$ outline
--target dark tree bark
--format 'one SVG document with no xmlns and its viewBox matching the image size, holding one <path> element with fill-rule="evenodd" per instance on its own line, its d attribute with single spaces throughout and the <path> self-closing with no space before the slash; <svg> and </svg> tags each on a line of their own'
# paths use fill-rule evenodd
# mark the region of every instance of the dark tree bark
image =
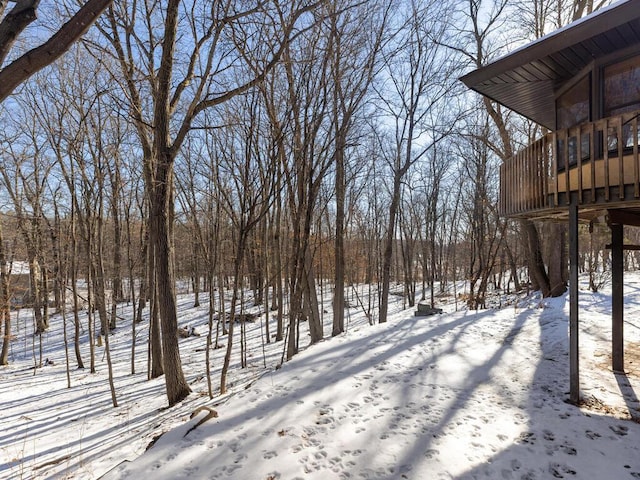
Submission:
<svg viewBox="0 0 640 480">
<path fill-rule="evenodd" d="M 556 297 L 565 293 L 567 288 L 567 267 L 568 263 L 566 235 L 566 225 L 555 223 L 548 223 L 545 228 L 547 242 L 546 257 L 548 266 L 549 288 L 549 296 Z"/>
<path fill-rule="evenodd" d="M 171 238 L 173 202 L 172 162 L 166 159 L 158 161 L 158 168 L 152 195 L 152 206 L 150 218 L 150 240 L 155 253 L 155 281 L 161 331 L 163 367 L 164 372 L 167 397 L 171 407 L 186 397 L 191 391 L 183 372 L 178 343 L 178 328 L 175 283 L 175 275 L 173 265 L 173 246 Z"/>
<path fill-rule="evenodd" d="M 108 166 L 108 172 L 111 182 L 111 213 L 113 221 L 113 261 L 112 266 L 113 270 L 112 277 L 112 294 L 114 302 L 121 302 L 124 298 L 122 282 L 122 222 L 120 216 L 120 200 L 122 187 L 121 170 L 121 161 L 116 157 L 113 165 Z M 116 328 L 116 317 L 110 318 L 110 329 Z"/>
<path fill-rule="evenodd" d="M 333 315 L 332 336 L 336 336 L 344 332 L 344 318 L 345 298 L 344 294 L 345 278 L 345 257 L 344 242 L 345 220 L 345 178 L 344 149 L 340 144 L 345 145 L 343 140 L 340 135 L 336 140 L 336 146 L 335 161 L 336 167 L 335 178 L 336 200 L 335 237 L 334 245 L 335 251 L 334 261 L 335 279 L 333 303 Z"/>
<path fill-rule="evenodd" d="M 166 390 L 169 406 L 173 406 L 187 396 L 191 391 L 183 372 L 179 350 L 177 330 L 178 326 L 175 283 L 173 240 L 172 236 L 174 216 L 174 192 L 173 171 L 176 152 L 172 150 L 170 136 L 170 90 L 176 43 L 179 1 L 169 1 L 166 8 L 165 35 L 162 42 L 162 55 L 157 79 L 158 89 L 156 93 L 153 116 L 155 121 L 153 144 L 156 155 L 150 191 L 150 242 L 154 249 L 156 290 L 162 336 L 162 351 Z"/>
<path fill-rule="evenodd" d="M 395 233 L 396 219 L 400 202 L 400 190 L 403 178 L 412 164 L 410 147 L 407 147 L 407 159 L 401 169 L 394 171 L 394 176 L 391 201 L 389 208 L 389 214 L 386 234 L 384 240 L 384 250 L 382 262 L 382 285 L 381 300 L 379 314 L 379 323 L 384 323 L 387 321 L 389 298 L 390 288 L 391 270 Z M 411 126 L 408 138 L 412 138 L 412 130 Z"/>
<path fill-rule="evenodd" d="M 76 203 L 72 203 L 71 220 L 71 257 L 70 274 L 73 299 L 74 333 L 74 351 L 78 369 L 83 369 L 84 365 L 80 348 L 80 331 L 81 329 L 79 312 L 80 310 L 79 297 L 77 289 L 77 283 L 78 265 L 77 258 L 79 254 L 77 234 L 76 231 L 77 226 L 76 213 Z"/>
<path fill-rule="evenodd" d="M 2 226 L 0 223 L 0 332 L 4 326 L 4 332 L 2 346 L 2 350 L 0 354 L 0 365 L 8 365 L 8 355 L 11 336 L 10 298 L 9 296 L 8 275 L 6 257 L 4 249 L 4 242 L 2 232 Z"/>
<path fill-rule="evenodd" d="M 4 101 L 12 92 L 18 86 L 39 70 L 51 64 L 66 52 L 72 44 L 80 38 L 111 3 L 114 0 L 87 0 L 67 23 L 66 23 L 43 44 L 27 52 L 0 70 L 0 102 Z M 34 0 L 27 2 L 17 2 L 15 7 L 0 21 L 0 65 L 13 46 L 18 36 L 24 31 L 27 26 L 35 20 L 39 0 Z"/>
<path fill-rule="evenodd" d="M 541 291 L 544 297 L 548 297 L 551 291 L 549 283 L 549 279 L 547 274 L 542 255 L 542 250 L 538 230 L 535 225 L 531 220 L 524 219 L 520 221 L 527 243 L 529 270 L 535 287 Z"/>
</svg>

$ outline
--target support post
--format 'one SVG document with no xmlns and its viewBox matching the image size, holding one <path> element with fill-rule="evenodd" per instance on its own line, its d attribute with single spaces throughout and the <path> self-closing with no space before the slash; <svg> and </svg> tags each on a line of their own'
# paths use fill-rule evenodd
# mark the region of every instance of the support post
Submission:
<svg viewBox="0 0 640 480">
<path fill-rule="evenodd" d="M 569 333 L 569 352 L 570 374 L 570 401 L 574 404 L 580 404 L 580 398 L 579 365 L 578 318 L 578 265 L 579 261 L 578 252 L 578 211 L 577 200 L 573 199 L 569 207 L 569 244 L 570 276 L 569 280 L 570 288 L 570 310 Z"/>
<path fill-rule="evenodd" d="M 624 317 L 623 308 L 624 304 L 623 287 L 623 224 L 611 224 L 611 252 L 612 274 L 612 368 L 614 372 L 624 373 L 624 340 L 623 329 Z"/>
</svg>

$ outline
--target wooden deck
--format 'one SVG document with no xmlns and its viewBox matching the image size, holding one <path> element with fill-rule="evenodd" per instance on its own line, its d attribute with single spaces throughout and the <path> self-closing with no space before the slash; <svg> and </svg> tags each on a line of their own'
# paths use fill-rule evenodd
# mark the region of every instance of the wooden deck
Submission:
<svg viewBox="0 0 640 480">
<path fill-rule="evenodd" d="M 591 122 L 577 127 L 551 132 L 521 151 L 514 158 L 502 164 L 500 172 L 500 193 L 499 208 L 502 215 L 509 217 L 543 218 L 566 215 L 571 198 L 577 199 L 578 207 L 589 212 L 624 206 L 640 206 L 640 175 L 638 117 L 640 111 Z"/>
</svg>

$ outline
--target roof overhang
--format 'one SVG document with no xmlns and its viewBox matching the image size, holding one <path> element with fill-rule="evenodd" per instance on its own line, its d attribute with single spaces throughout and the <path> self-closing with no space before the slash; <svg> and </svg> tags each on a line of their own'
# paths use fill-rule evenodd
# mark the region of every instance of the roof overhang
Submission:
<svg viewBox="0 0 640 480">
<path fill-rule="evenodd" d="M 640 43 L 640 0 L 623 0 L 581 19 L 539 39 L 485 66 L 466 74 L 460 80 L 471 89 L 550 129 L 555 130 L 555 96 L 559 87 L 578 74 L 595 60 Z"/>
</svg>

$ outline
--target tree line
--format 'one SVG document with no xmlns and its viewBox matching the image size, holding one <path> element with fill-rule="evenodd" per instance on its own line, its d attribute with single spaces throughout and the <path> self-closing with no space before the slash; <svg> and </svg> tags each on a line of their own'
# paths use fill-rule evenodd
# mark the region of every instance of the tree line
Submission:
<svg viewBox="0 0 640 480">
<path fill-rule="evenodd" d="M 227 1 L 86 2 L 78 9 L 73 2 L 39 6 L 39 1 L 0 3 L 0 79 L 12 79 L 0 94 L 3 130 L 0 134 L 0 293 L 4 341 L 0 363 L 6 364 L 11 328 L 9 266 L 19 260 L 28 262 L 36 335 L 47 331 L 50 309 L 73 314 L 75 363 L 84 368 L 79 346 L 80 310 L 88 305 L 96 312 L 110 368 L 108 332 L 117 325 L 116 304 L 127 300 L 136 305 L 134 327 L 147 307 L 150 313 L 150 379 L 164 374 L 169 405 L 175 404 L 191 392 L 181 369 L 175 283 L 189 280 L 198 305 L 200 292 L 209 292 L 209 348 L 220 333 L 228 338 L 219 386 L 208 391 L 225 393 L 230 359 L 239 352 L 244 366 L 244 323 L 234 330 L 246 293 L 276 317 L 275 341 L 286 341 L 287 360 L 299 351 L 299 322 L 308 321 L 311 344 L 324 337 L 319 291 L 325 283 L 332 285 L 332 336 L 343 332 L 347 295 L 354 285 L 368 284 L 376 301 L 361 305 L 372 324 L 386 322 L 391 291 L 398 285 L 409 307 L 422 300 L 433 305 L 444 292 L 463 293 L 468 308 L 484 308 L 489 290 L 541 290 L 545 296 L 562 294 L 567 280 L 564 226 L 505 221 L 497 212 L 498 164 L 542 133 L 538 127 L 491 102 L 468 94 L 457 79 L 468 70 L 484 65 L 515 46 L 512 42 L 532 40 L 601 6 L 585 0 L 460 0 L 452 3 L 433 0 L 280 0 L 260 3 Z M 46 47 L 55 37 L 66 55 L 44 58 L 30 72 L 14 66 L 42 53 L 15 41 L 33 21 L 39 31 L 59 30 L 41 44 Z M 595 275 L 602 258 L 594 248 L 583 255 Z M 466 281 L 465 292 L 456 292 L 458 281 Z M 35 20 L 38 9 L 46 11 L 45 20 Z M 92 339 L 89 369 L 95 370 Z M 95 325 L 89 322 L 90 339 L 97 334 Z"/>
</svg>

